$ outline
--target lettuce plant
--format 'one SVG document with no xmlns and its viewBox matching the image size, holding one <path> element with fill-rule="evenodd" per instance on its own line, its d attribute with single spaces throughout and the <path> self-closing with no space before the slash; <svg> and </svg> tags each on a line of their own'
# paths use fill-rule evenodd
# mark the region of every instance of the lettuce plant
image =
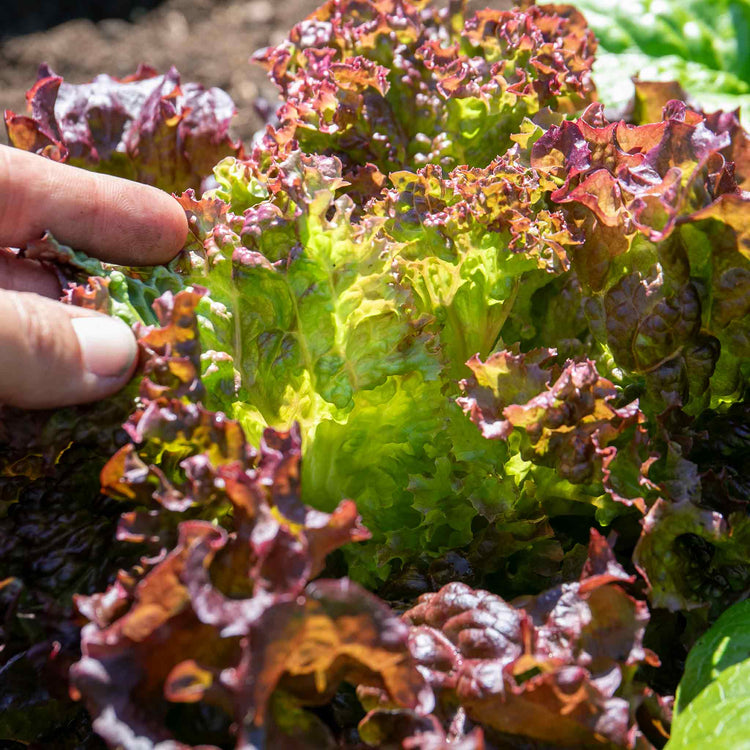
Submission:
<svg viewBox="0 0 750 750">
<path fill-rule="evenodd" d="M 648 123 L 608 122 L 591 78 L 596 42 L 581 13 L 568 6 L 536 6 L 466 15 L 459 5 L 440 11 L 399 0 L 329 0 L 276 47 L 256 54 L 282 96 L 276 118 L 247 150 L 229 139 L 226 96 L 143 69 L 128 79 L 70 86 L 44 68 L 29 96 L 29 115 L 5 115 L 12 143 L 54 158 L 173 189 L 189 220 L 188 245 L 166 268 L 130 268 L 101 263 L 47 236 L 26 246 L 25 255 L 54 266 L 67 282 L 65 301 L 119 316 L 134 328 L 142 352 L 138 375 L 123 393 L 102 404 L 31 415 L 3 409 L 0 467 L 0 595 L 10 608 L 3 626 L 4 736 L 28 742 L 53 740 L 61 722 L 85 722 L 85 713 L 42 683 L 53 673 L 87 709 L 95 730 L 111 747 L 341 747 L 466 748 L 541 745 L 647 747 L 664 743 L 680 655 L 695 636 L 746 591 L 750 574 L 750 527 L 747 504 L 750 255 L 748 231 L 748 137 L 734 112 L 705 114 L 672 100 Z M 39 529 L 56 554 L 29 548 Z"/>
<path fill-rule="evenodd" d="M 29 115 L 19 115 L 7 111 L 5 119 L 10 144 L 39 153 L 56 160 L 142 182 L 170 191 L 179 191 L 191 186 L 197 188 L 218 160 L 227 155 L 241 153 L 241 145 L 232 141 L 228 134 L 229 124 L 234 112 L 234 104 L 226 93 L 216 88 L 208 90 L 196 83 L 181 84 L 179 73 L 173 68 L 162 76 L 150 67 L 142 64 L 135 73 L 122 79 L 101 75 L 88 84 L 70 85 L 43 63 L 39 68 L 37 82 L 27 94 Z"/>
</svg>

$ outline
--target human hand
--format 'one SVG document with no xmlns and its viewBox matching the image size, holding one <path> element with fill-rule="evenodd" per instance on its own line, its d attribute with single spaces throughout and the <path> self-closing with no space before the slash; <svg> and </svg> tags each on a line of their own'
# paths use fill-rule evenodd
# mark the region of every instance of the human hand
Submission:
<svg viewBox="0 0 750 750">
<path fill-rule="evenodd" d="M 134 336 L 126 324 L 116 318 L 57 302 L 61 291 L 55 275 L 35 261 L 17 258 L 7 247 L 22 247 L 48 230 L 59 240 L 102 260 L 129 265 L 150 265 L 169 261 L 183 246 L 187 232 L 186 218 L 178 203 L 169 195 L 153 187 L 60 164 L 23 151 L 0 145 L 0 403 L 27 408 L 50 408 L 96 400 L 114 393 L 127 383 L 135 369 L 137 348 Z"/>
</svg>

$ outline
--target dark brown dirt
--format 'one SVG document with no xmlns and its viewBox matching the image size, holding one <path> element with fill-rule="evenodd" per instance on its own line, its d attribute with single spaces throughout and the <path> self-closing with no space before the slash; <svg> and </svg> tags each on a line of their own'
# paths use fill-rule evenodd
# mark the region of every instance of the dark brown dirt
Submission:
<svg viewBox="0 0 750 750">
<path fill-rule="evenodd" d="M 174 64 L 184 79 L 223 88 L 232 95 L 238 111 L 233 133 L 246 141 L 262 123 L 252 105 L 259 94 L 275 102 L 276 93 L 259 67 L 249 63 L 248 58 L 256 49 L 279 42 L 293 25 L 315 9 L 320 3 L 316 0 L 290 0 L 280 3 L 269 0 L 167 0 L 160 7 L 142 14 L 132 22 L 116 19 L 103 20 L 96 23 L 86 19 L 74 19 L 48 30 L 6 39 L 0 42 L 0 109 L 25 112 L 25 91 L 35 82 L 38 63 L 46 62 L 69 82 L 82 83 L 100 73 L 121 76 L 132 73 L 140 62 L 150 64 L 162 73 Z M 2 142 L 6 142 L 4 127 L 0 127 Z"/>
</svg>

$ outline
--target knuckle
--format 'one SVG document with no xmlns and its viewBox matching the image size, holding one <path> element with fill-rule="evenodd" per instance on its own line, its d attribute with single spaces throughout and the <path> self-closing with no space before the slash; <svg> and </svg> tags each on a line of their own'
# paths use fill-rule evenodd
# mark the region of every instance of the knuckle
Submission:
<svg viewBox="0 0 750 750">
<path fill-rule="evenodd" d="M 9 147 L 0 144 L 0 187 L 7 187 L 9 181 L 10 175 L 9 152 Z"/>
<path fill-rule="evenodd" d="M 7 221 L 10 208 L 9 203 L 9 197 L 12 193 L 10 156 L 8 147 L 0 145 L 0 226 L 4 225 Z"/>
<path fill-rule="evenodd" d="M 8 244 L 22 248 L 27 241 L 40 235 L 41 231 L 38 225 L 38 216 L 41 210 L 34 196 L 37 184 L 44 177 L 45 169 L 44 164 L 45 160 L 40 157 L 22 150 L 0 145 L 0 235 L 3 244 Z"/>
<path fill-rule="evenodd" d="M 34 295 L 19 293 L 11 293 L 11 301 L 15 309 L 15 315 L 16 335 L 21 351 L 38 362 L 49 362 L 55 360 L 59 352 L 59 339 L 50 316 L 43 314 L 39 305 L 33 303 Z"/>
<path fill-rule="evenodd" d="M 4 289 L 11 290 L 15 288 L 17 283 L 17 271 L 15 262 L 16 258 L 11 255 L 11 250 L 4 248 L 0 248 L 0 289 Z M 0 210 L 0 220 L 2 212 Z"/>
</svg>

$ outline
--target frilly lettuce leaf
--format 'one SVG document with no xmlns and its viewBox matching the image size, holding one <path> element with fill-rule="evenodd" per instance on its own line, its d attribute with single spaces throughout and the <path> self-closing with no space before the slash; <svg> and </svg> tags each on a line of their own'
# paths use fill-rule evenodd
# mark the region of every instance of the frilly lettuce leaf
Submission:
<svg viewBox="0 0 750 750">
<path fill-rule="evenodd" d="M 676 611 L 696 610 L 703 613 L 703 617 L 713 619 L 743 595 L 750 579 L 750 525 L 748 521 L 748 484 L 746 466 L 748 451 L 747 415 L 749 406 L 746 399 L 714 411 L 709 409 L 694 421 L 674 413 L 665 416 L 661 459 L 654 465 L 652 475 L 661 487 L 662 498 L 656 502 L 643 521 L 643 531 L 632 558 L 650 584 L 650 599 L 654 605 Z"/>
<path fill-rule="evenodd" d="M 484 364 L 477 356 L 468 362 L 474 377 L 461 381 L 460 385 L 465 394 L 457 401 L 486 438 L 511 441 L 513 437 L 521 458 L 529 464 L 529 478 L 538 473 L 540 500 L 544 495 L 543 467 L 554 467 L 558 486 L 567 483 L 579 486 L 580 499 L 598 505 L 598 518 L 605 524 L 618 512 L 612 505 L 619 503 L 635 507 L 642 513 L 646 512 L 647 498 L 656 488 L 648 478 L 649 465 L 653 459 L 649 454 L 645 418 L 636 401 L 618 408 L 613 404 L 618 394 L 612 383 L 600 377 L 592 360 L 567 361 L 562 369 L 551 367 L 556 352 L 549 350 L 533 350 L 525 355 L 505 350 L 493 354 Z M 598 488 L 611 503 L 594 500 Z"/>
<path fill-rule="evenodd" d="M 655 405 L 678 404 L 694 413 L 711 404 L 739 397 L 748 381 L 747 310 L 743 305 L 744 280 L 750 271 L 747 243 L 748 194 L 741 189 L 748 171 L 746 136 L 733 115 L 702 116 L 676 101 L 665 108 L 662 122 L 639 126 L 607 122 L 599 104 L 589 108 L 580 119 L 549 128 L 531 147 L 531 165 L 560 181 L 550 198 L 566 207 L 564 213 L 569 224 L 578 227 L 585 240 L 570 250 L 571 263 L 584 292 L 583 305 L 593 334 L 611 355 L 621 378 L 637 380 Z"/>
</svg>

